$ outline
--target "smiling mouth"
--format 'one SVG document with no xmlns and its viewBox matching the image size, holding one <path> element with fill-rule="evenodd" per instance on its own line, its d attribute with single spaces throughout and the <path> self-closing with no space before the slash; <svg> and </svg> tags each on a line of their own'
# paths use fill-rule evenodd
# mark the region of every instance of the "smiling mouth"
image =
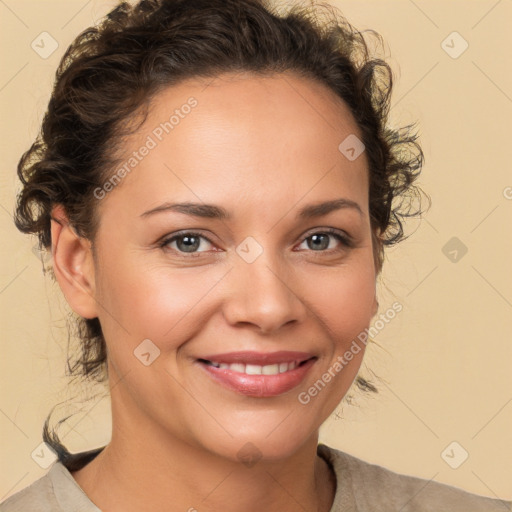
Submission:
<svg viewBox="0 0 512 512">
<path fill-rule="evenodd" d="M 263 365 L 252 364 L 239 362 L 235 363 L 221 363 L 204 359 L 198 359 L 198 361 L 212 367 L 231 371 L 247 375 L 276 375 L 288 372 L 304 365 L 309 361 L 313 359 L 317 359 L 316 357 L 312 357 L 301 361 L 287 361 L 278 363 Z"/>
<path fill-rule="evenodd" d="M 311 371 L 319 357 L 310 352 L 300 351 L 288 351 L 283 350 L 275 352 L 242 351 L 212 354 L 205 354 L 195 360 L 197 364 L 213 381 L 238 394 L 256 398 L 268 398 L 278 396 L 290 391 L 299 385 Z"/>
<path fill-rule="evenodd" d="M 196 359 L 198 364 L 214 381 L 238 394 L 256 398 L 268 398 L 278 396 L 290 391 L 296 387 L 305 379 L 319 358 L 308 354 L 302 354 L 295 357 L 290 353 L 285 357 L 281 354 L 262 355 L 254 354 L 246 358 L 247 354 L 241 354 L 218 357 L 220 361 L 204 358 Z M 228 357 L 231 361 L 227 361 Z"/>
</svg>

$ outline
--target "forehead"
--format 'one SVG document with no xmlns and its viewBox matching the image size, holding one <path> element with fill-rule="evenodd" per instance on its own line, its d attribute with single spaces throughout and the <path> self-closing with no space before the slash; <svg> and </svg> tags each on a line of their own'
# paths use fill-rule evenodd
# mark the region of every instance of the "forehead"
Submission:
<svg viewBox="0 0 512 512">
<path fill-rule="evenodd" d="M 298 197 L 313 189 L 327 191 L 335 189 L 361 196 L 367 192 L 367 171 L 365 153 L 355 160 L 348 159 L 340 150 L 340 144 L 349 137 L 362 137 L 348 106 L 327 87 L 319 82 L 290 73 L 266 76 L 245 73 L 222 75 L 213 79 L 193 79 L 162 90 L 151 101 L 146 119 L 140 128 L 123 142 L 119 168 L 130 160 L 132 165 L 124 166 L 128 171 L 110 195 L 112 200 L 123 192 L 144 201 L 147 207 L 154 205 L 168 192 L 183 194 L 196 201 L 204 196 L 210 202 L 220 202 L 231 193 L 240 198 L 275 198 L 294 203 Z"/>
<path fill-rule="evenodd" d="M 179 119 L 174 116 L 172 134 L 179 139 L 179 132 L 183 130 L 183 124 L 190 126 L 187 136 L 195 135 L 196 139 L 209 140 L 213 134 L 218 142 L 224 134 L 226 145 L 232 145 L 237 141 L 248 141 L 246 136 L 250 136 L 251 142 L 266 141 L 270 151 L 281 141 L 290 142 L 295 139 L 303 144 L 309 140 L 308 149 L 322 141 L 327 145 L 337 141 L 342 135 L 359 134 L 359 129 L 347 105 L 331 90 L 319 81 L 297 75 L 291 72 L 262 76 L 246 72 L 225 74 L 212 79 L 193 79 L 163 90 L 153 98 L 145 125 L 145 132 L 172 118 L 175 111 Z M 197 104 L 192 110 L 186 107 L 192 97 Z M 182 124 L 182 130 L 176 129 Z M 189 118 L 186 123 L 181 122 Z"/>
</svg>

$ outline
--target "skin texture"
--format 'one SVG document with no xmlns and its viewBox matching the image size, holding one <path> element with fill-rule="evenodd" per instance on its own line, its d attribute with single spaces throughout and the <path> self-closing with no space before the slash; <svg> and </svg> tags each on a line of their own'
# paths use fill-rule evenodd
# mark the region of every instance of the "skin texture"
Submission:
<svg viewBox="0 0 512 512">
<path fill-rule="evenodd" d="M 192 96 L 199 102 L 98 204 L 100 223 L 93 250 L 90 241 L 78 237 L 68 224 L 62 208 L 55 206 L 52 224 L 52 245 L 55 275 L 72 310 L 87 318 L 99 317 L 107 343 L 113 424 L 112 443 L 93 461 L 72 476 L 102 511 L 199 510 L 250 511 L 329 511 L 336 487 L 329 468 L 316 454 L 319 427 L 338 405 L 357 375 L 364 353 L 363 349 L 305 406 L 298 401 L 298 394 L 312 386 L 349 347 L 353 339 L 368 326 L 378 307 L 375 292 L 376 273 L 368 208 L 368 180 L 365 154 L 350 162 L 337 148 L 348 135 L 360 133 L 347 107 L 323 84 L 288 73 L 264 77 L 247 74 L 224 75 L 209 83 L 193 80 L 165 89 L 154 98 L 147 119 L 137 133 L 125 140 L 122 148 L 126 159 L 143 144 L 154 129 Z M 246 397 L 217 384 L 195 361 L 200 356 L 241 350 L 268 352 L 291 350 L 308 352 L 318 358 L 299 387 L 273 398 Z M 207 219 L 170 211 L 144 216 L 140 215 L 164 203 L 186 201 L 221 205 L 233 215 L 231 220 Z M 354 200 L 362 209 L 342 208 L 320 217 L 304 220 L 296 218 L 297 210 L 306 205 L 341 198 Z M 182 238 L 159 247 L 158 241 L 178 231 L 193 229 L 210 240 L 202 239 L 194 255 L 186 252 Z M 352 236 L 353 246 L 348 248 L 330 234 L 318 249 L 308 237 L 331 227 Z M 241 258 L 235 249 L 250 235 L 264 250 L 252 264 Z M 160 355 L 147 367 L 134 354 L 135 348 L 147 338 L 160 349 Z M 251 467 L 241 463 L 236 453 L 249 441 L 262 457 Z"/>
</svg>

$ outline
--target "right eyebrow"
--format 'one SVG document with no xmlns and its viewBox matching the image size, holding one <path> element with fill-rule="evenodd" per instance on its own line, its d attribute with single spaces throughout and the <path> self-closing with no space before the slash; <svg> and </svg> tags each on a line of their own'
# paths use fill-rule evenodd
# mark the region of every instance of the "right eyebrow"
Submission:
<svg viewBox="0 0 512 512">
<path fill-rule="evenodd" d="M 210 218 L 222 220 L 226 220 L 231 218 L 231 214 L 226 210 L 220 206 L 208 204 L 188 202 L 182 203 L 170 203 L 166 202 L 156 207 L 141 214 L 141 218 L 158 213 L 171 211 L 204 218 Z"/>
</svg>

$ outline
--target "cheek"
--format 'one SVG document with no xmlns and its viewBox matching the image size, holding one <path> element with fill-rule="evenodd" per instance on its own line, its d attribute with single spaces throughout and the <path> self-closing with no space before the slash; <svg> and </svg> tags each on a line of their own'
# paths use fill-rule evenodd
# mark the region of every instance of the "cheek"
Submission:
<svg viewBox="0 0 512 512">
<path fill-rule="evenodd" d="M 100 299 L 104 308 L 101 320 L 105 335 L 109 339 L 113 340 L 129 338 L 134 346 L 147 338 L 153 340 L 160 348 L 165 339 L 166 350 L 175 338 L 177 345 L 192 335 L 191 329 L 198 327 L 198 312 L 204 315 L 204 299 L 212 287 L 222 276 L 222 271 L 191 269 L 171 269 L 161 266 L 134 265 L 134 261 L 125 261 L 117 259 L 114 267 L 111 262 L 104 262 L 99 283 Z"/>
<path fill-rule="evenodd" d="M 357 375 L 362 362 L 366 346 L 362 340 L 372 319 L 375 296 L 375 273 L 372 259 L 364 254 L 351 265 L 341 266 L 335 270 L 331 269 L 327 272 L 318 273 L 315 280 L 315 292 L 308 297 L 315 306 L 314 312 L 319 319 L 329 340 L 324 346 L 326 351 L 325 358 L 318 367 L 318 372 L 311 379 L 308 386 L 301 389 L 298 399 L 299 403 L 305 406 L 309 416 L 316 418 L 317 427 L 332 413 L 348 391 Z"/>
<path fill-rule="evenodd" d="M 334 271 L 332 270 L 324 275 L 317 275 L 314 280 L 308 280 L 315 283 L 314 291 L 308 297 L 312 304 L 316 304 L 315 311 L 322 319 L 329 329 L 335 336 L 340 345 L 336 350 L 340 350 L 348 343 L 368 327 L 372 317 L 375 298 L 375 272 L 372 264 L 369 260 L 367 265 L 363 262 L 359 265 L 341 267 Z"/>
</svg>

